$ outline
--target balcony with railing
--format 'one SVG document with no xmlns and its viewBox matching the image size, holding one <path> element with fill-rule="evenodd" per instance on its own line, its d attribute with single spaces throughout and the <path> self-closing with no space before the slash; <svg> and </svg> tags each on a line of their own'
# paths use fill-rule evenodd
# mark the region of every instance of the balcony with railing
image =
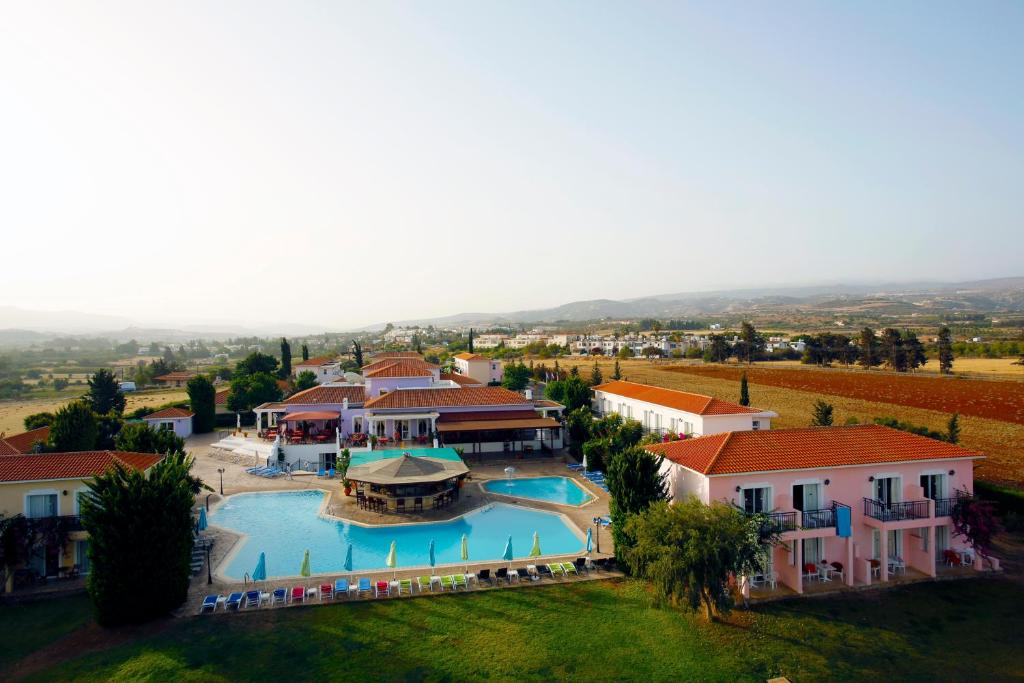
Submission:
<svg viewBox="0 0 1024 683">
<path fill-rule="evenodd" d="M 750 516 L 757 516 L 761 518 L 760 533 L 761 537 L 766 537 L 797 530 L 796 515 L 796 511 L 792 512 L 746 513 Z"/>
<path fill-rule="evenodd" d="M 918 500 L 898 502 L 887 502 L 877 499 L 863 498 L 864 516 L 885 522 L 892 522 L 931 518 L 929 500 Z"/>
<path fill-rule="evenodd" d="M 806 510 L 802 512 L 801 528 L 806 529 L 836 528 L 837 524 L 837 508 L 844 508 L 849 509 L 849 506 L 834 500 L 829 508 L 810 510 Z"/>
</svg>

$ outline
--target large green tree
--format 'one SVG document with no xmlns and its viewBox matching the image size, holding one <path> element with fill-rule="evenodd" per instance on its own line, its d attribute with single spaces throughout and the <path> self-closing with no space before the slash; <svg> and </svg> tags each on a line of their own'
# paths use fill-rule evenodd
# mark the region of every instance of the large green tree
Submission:
<svg viewBox="0 0 1024 683">
<path fill-rule="evenodd" d="M 899 330 L 892 328 L 886 328 L 883 332 L 880 346 L 881 350 L 881 356 L 885 363 L 889 368 L 898 372 L 903 372 L 907 370 L 908 364 L 907 354 L 903 344 L 903 338 Z"/>
<path fill-rule="evenodd" d="M 315 373 L 308 370 L 304 370 L 297 375 L 294 384 L 294 388 L 296 392 L 303 391 L 317 386 L 317 379 Z"/>
<path fill-rule="evenodd" d="M 163 429 L 154 429 L 144 422 L 132 422 L 124 426 L 118 434 L 114 442 L 116 450 L 127 452 L 152 453 L 166 455 L 172 453 L 185 453 L 185 441 L 171 430 Z"/>
<path fill-rule="evenodd" d="M 696 610 L 702 607 L 706 618 L 710 620 L 731 609 L 733 601 L 730 579 L 737 575 L 748 575 L 763 570 L 766 563 L 766 550 L 775 539 L 765 538 L 761 531 L 763 526 L 757 516 L 747 516 L 735 507 L 719 502 L 706 505 L 693 495 L 686 500 L 669 504 L 657 501 L 627 519 L 624 532 L 633 542 L 623 550 L 624 563 L 632 573 L 649 581 L 658 597 L 673 604 L 681 604 Z M 616 539 L 616 551 L 619 555 L 619 545 Z"/>
<path fill-rule="evenodd" d="M 216 390 L 212 382 L 205 375 L 199 375 L 190 379 L 187 384 L 190 408 L 194 414 L 193 423 L 193 431 L 197 433 L 207 433 L 212 432 L 215 426 L 216 414 Z"/>
<path fill-rule="evenodd" d="M 583 446 L 591 437 L 591 430 L 594 422 L 592 413 L 589 407 L 581 407 L 566 413 L 566 428 L 569 438 L 569 452 L 577 458 L 581 457 Z"/>
<path fill-rule="evenodd" d="M 282 378 L 286 378 L 290 376 L 292 371 L 292 361 L 290 344 L 288 343 L 287 339 L 282 337 L 280 345 L 281 362 L 280 375 Z"/>
<path fill-rule="evenodd" d="M 261 372 L 253 374 L 237 376 L 231 381 L 231 390 L 228 396 L 227 405 L 229 410 L 240 413 L 251 411 L 254 407 L 266 402 L 279 401 L 282 397 L 282 392 L 275 376 L 266 372 Z"/>
<path fill-rule="evenodd" d="M 833 426 L 833 415 L 834 409 L 832 405 L 820 399 L 815 401 L 812 410 L 811 426 Z"/>
<path fill-rule="evenodd" d="M 564 403 L 568 411 L 572 411 L 582 408 L 590 409 L 592 397 L 592 392 L 589 386 L 578 376 L 570 376 L 564 381 Z"/>
<path fill-rule="evenodd" d="M 511 363 L 504 368 L 502 386 L 513 391 L 521 391 L 526 388 L 530 378 L 530 373 L 528 368 L 521 362 L 517 363 Z"/>
<path fill-rule="evenodd" d="M 858 342 L 859 353 L 858 362 L 863 368 L 868 369 L 880 365 L 883 361 L 880 352 L 880 345 L 873 329 L 869 327 L 865 327 L 860 331 Z"/>
<path fill-rule="evenodd" d="M 352 351 L 355 362 L 358 367 L 361 368 L 363 367 L 363 357 L 361 345 L 358 341 L 353 340 L 352 345 Z"/>
<path fill-rule="evenodd" d="M 49 450 L 57 452 L 67 452 L 88 451 L 96 448 L 99 431 L 99 427 L 96 416 L 87 402 L 83 401 L 75 401 L 62 407 L 55 413 L 53 421 L 50 427 L 49 442 Z"/>
<path fill-rule="evenodd" d="M 765 344 L 761 336 L 750 322 L 742 322 L 738 341 L 736 344 L 735 351 L 738 359 L 747 363 L 751 363 L 764 348 Z"/>
<path fill-rule="evenodd" d="M 101 415 L 113 412 L 120 414 L 124 411 L 126 404 L 126 399 L 120 388 L 119 383 L 112 372 L 106 369 L 98 369 L 88 380 L 89 391 L 83 396 L 94 412 Z"/>
<path fill-rule="evenodd" d="M 51 425 L 54 419 L 54 414 L 51 412 L 41 412 L 28 415 L 24 418 L 23 422 L 25 429 L 30 431 L 32 430 Z"/>
<path fill-rule="evenodd" d="M 80 509 L 83 526 L 90 536 L 89 552 L 91 569 L 87 584 L 98 623 L 106 626 L 141 622 L 164 615 L 184 602 L 188 593 L 193 529 L 192 508 L 196 496 L 203 487 L 202 482 L 191 474 L 192 458 L 176 452 L 155 465 L 148 474 L 116 465 L 113 469 L 88 483 L 89 490 L 82 496 Z"/>
<path fill-rule="evenodd" d="M 706 362 L 725 362 L 728 358 L 731 352 L 730 348 L 723 335 L 711 335 L 710 339 L 710 343 L 704 351 L 702 359 Z"/>
<path fill-rule="evenodd" d="M 951 332 L 948 327 L 944 326 L 939 331 L 937 341 L 937 345 L 939 368 L 941 374 L 951 374 L 954 360 Z"/>
<path fill-rule="evenodd" d="M 264 373 L 267 374 L 275 374 L 278 368 L 278 360 L 272 356 L 258 352 L 253 352 L 248 356 L 237 364 L 234 375 L 252 375 Z"/>
<path fill-rule="evenodd" d="M 628 518 L 645 510 L 652 504 L 667 499 L 668 493 L 664 475 L 661 471 L 663 458 L 652 454 L 637 445 L 611 455 L 606 465 L 606 481 L 611 497 L 609 505 L 616 556 L 620 558 L 627 557 L 629 549 L 635 544 L 635 538 L 626 525 Z"/>
<path fill-rule="evenodd" d="M 907 369 L 914 370 L 927 363 L 927 358 L 924 346 L 919 340 L 916 334 L 911 331 L 906 331 L 903 335 L 903 343 L 907 365 Z"/>
</svg>

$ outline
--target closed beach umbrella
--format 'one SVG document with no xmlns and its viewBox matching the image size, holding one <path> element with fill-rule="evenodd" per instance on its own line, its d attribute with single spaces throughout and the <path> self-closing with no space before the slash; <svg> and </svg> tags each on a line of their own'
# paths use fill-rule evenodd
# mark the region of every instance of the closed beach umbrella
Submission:
<svg viewBox="0 0 1024 683">
<path fill-rule="evenodd" d="M 345 562 L 344 563 L 344 569 L 349 572 L 353 572 L 353 559 L 352 561 L 353 548 L 351 543 L 348 544 Z"/>
<path fill-rule="evenodd" d="M 538 532 L 535 531 L 533 537 L 533 545 L 529 554 L 530 557 L 538 557 L 542 555 L 541 550 L 539 536 Z"/>
<path fill-rule="evenodd" d="M 397 563 L 396 541 L 393 540 L 391 544 L 389 552 L 386 559 L 386 566 L 395 570 Z M 397 574 L 396 570 L 393 574 L 393 578 Z"/>
<path fill-rule="evenodd" d="M 428 550 L 429 554 L 429 563 L 431 567 L 434 567 L 436 563 L 435 550 L 435 540 L 431 539 Z"/>
<path fill-rule="evenodd" d="M 502 557 L 510 563 L 513 559 L 513 550 L 512 537 L 511 534 L 508 538 Z"/>
<path fill-rule="evenodd" d="M 199 531 L 203 531 L 207 528 L 208 524 L 205 508 L 200 508 L 200 511 L 198 519 L 197 527 Z"/>
<path fill-rule="evenodd" d="M 585 455 L 584 453 L 582 460 L 582 467 L 585 472 L 587 471 L 587 466 L 588 466 L 586 453 Z"/>
<path fill-rule="evenodd" d="M 593 542 L 592 541 L 592 529 L 588 527 L 587 531 L 586 542 L 586 552 L 588 555 L 592 553 Z"/>
<path fill-rule="evenodd" d="M 266 562 L 265 553 L 261 552 L 255 569 L 254 570 L 252 576 L 253 581 L 266 581 Z"/>
<path fill-rule="evenodd" d="M 310 551 L 306 548 L 304 555 L 302 563 L 300 569 L 300 575 L 304 577 L 309 577 L 311 573 L 310 564 Z"/>
<path fill-rule="evenodd" d="M 463 562 L 468 562 L 469 557 L 468 539 L 466 534 L 463 534 L 461 540 L 461 547 L 460 556 Z M 468 565 L 467 563 L 465 570 L 468 573 Z"/>
</svg>

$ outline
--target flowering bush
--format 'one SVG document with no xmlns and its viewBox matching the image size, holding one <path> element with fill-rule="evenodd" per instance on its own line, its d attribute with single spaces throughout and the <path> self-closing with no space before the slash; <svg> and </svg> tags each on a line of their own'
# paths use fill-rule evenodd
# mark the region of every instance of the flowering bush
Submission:
<svg viewBox="0 0 1024 683">
<path fill-rule="evenodd" d="M 965 490 L 958 491 L 957 502 L 953 507 L 951 513 L 955 534 L 965 538 L 971 547 L 982 557 L 988 558 L 993 538 L 1001 529 L 995 514 L 994 504 L 973 497 Z"/>
</svg>

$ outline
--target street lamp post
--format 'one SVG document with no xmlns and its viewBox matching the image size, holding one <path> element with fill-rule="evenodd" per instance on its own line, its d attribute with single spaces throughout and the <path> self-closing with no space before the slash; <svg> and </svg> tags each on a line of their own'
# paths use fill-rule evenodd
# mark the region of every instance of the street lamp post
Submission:
<svg viewBox="0 0 1024 683">
<path fill-rule="evenodd" d="M 600 553 L 600 525 L 601 517 L 594 517 L 593 520 L 595 527 L 596 552 Z"/>
<path fill-rule="evenodd" d="M 226 469 L 222 468 L 218 468 L 217 471 L 220 476 L 220 495 L 222 496 L 224 495 L 223 482 L 223 475 Z"/>
<path fill-rule="evenodd" d="M 208 585 L 213 583 L 212 582 L 211 553 L 209 544 L 207 544 L 205 549 L 206 551 L 206 561 L 208 573 Z"/>
</svg>

